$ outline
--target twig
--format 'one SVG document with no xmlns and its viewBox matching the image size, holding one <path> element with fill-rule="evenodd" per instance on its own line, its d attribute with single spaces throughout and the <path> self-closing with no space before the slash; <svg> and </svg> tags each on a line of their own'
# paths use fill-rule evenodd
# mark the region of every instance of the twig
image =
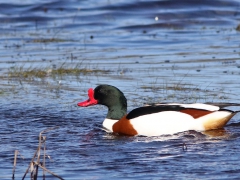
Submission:
<svg viewBox="0 0 240 180">
<path fill-rule="evenodd" d="M 37 165 L 33 162 L 32 161 L 32 165 L 33 169 L 32 167 L 33 170 L 31 172 L 31 180 L 37 180 L 38 174 L 38 165 Z"/>
<path fill-rule="evenodd" d="M 43 136 L 44 142 L 44 149 L 43 162 L 43 167 L 45 167 L 45 163 L 46 149 L 46 136 Z M 45 180 L 45 170 L 43 170 L 43 180 Z"/>
<path fill-rule="evenodd" d="M 34 164 L 35 163 L 31 162 L 30 167 L 31 176 L 31 180 L 33 179 L 33 174 L 34 168 Z"/>
<path fill-rule="evenodd" d="M 59 176 L 47 169 L 36 162 L 33 162 L 34 164 L 46 171 L 56 177 L 62 180 L 65 180 L 63 178 Z"/>
<path fill-rule="evenodd" d="M 58 128 L 59 128 L 58 125 L 57 127 L 49 128 L 40 132 L 39 135 L 39 144 L 37 149 L 34 154 L 34 156 L 33 156 L 31 161 L 22 179 L 23 180 L 24 180 L 28 172 L 30 167 L 31 167 L 32 162 L 34 162 L 34 160 L 37 154 L 38 154 L 38 159 L 37 160 L 39 163 L 40 159 L 40 154 L 41 144 L 41 140 L 42 134 Z"/>
<path fill-rule="evenodd" d="M 16 178 L 15 177 L 15 173 L 16 165 L 17 160 L 18 150 L 15 150 L 14 157 L 14 163 L 13 170 L 12 179 Z"/>
<path fill-rule="evenodd" d="M 44 133 L 48 132 L 52 130 L 57 129 L 60 127 L 58 126 L 50 128 L 44 130 L 40 132 L 40 135 Z"/>
<path fill-rule="evenodd" d="M 32 163 L 33 162 L 38 151 L 39 147 L 38 147 L 34 154 L 34 156 L 33 156 L 31 161 L 22 179 L 23 180 L 24 180 L 28 172 L 30 167 L 31 167 Z"/>
</svg>

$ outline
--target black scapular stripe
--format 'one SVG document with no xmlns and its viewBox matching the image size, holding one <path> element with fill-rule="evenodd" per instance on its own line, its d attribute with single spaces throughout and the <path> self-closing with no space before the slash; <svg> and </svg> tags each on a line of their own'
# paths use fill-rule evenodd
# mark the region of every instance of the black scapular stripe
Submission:
<svg viewBox="0 0 240 180">
<path fill-rule="evenodd" d="M 131 119 L 144 115 L 156 113 L 164 111 L 179 111 L 183 109 L 185 109 L 185 108 L 178 105 L 160 105 L 158 106 L 146 106 L 137 108 L 131 111 L 126 117 L 127 119 Z"/>
</svg>

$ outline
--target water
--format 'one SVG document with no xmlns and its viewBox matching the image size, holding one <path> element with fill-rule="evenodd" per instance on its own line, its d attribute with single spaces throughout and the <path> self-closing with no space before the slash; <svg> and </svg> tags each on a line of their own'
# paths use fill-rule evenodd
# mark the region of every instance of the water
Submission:
<svg viewBox="0 0 240 180">
<path fill-rule="evenodd" d="M 239 163 L 239 146 L 240 142 L 239 115 L 234 116 L 224 130 L 216 130 L 204 134 L 192 131 L 169 136 L 153 137 L 130 137 L 107 134 L 101 130 L 101 124 L 106 114 L 107 108 L 99 106 L 84 108 L 76 107 L 76 103 L 86 99 L 88 88 L 104 83 L 116 86 L 124 92 L 128 100 L 129 110 L 150 102 L 239 102 L 240 47 L 239 34 L 236 28 L 240 22 L 240 2 L 236 0 L 193 1 L 187 0 L 151 1 L 123 0 L 113 1 L 109 0 L 95 1 L 28 1 L 12 0 L 5 2 L 0 2 L 0 77 L 0 97 L 2 104 L 0 108 L 1 119 L 0 134 L 0 179 L 10 179 L 12 174 L 14 151 L 19 150 L 15 179 L 22 178 L 38 145 L 38 136 L 41 131 L 53 127 L 60 127 L 45 134 L 47 138 L 47 154 L 51 157 L 47 160 L 46 167 L 50 170 L 65 179 L 197 179 L 239 179 L 240 174 Z M 37 68 L 48 70 L 56 69 L 60 67 L 76 67 L 83 67 L 89 69 L 97 69 L 111 71 L 107 73 L 68 75 L 40 78 L 8 78 L 8 72 L 21 67 L 25 70 Z M 47 179 L 54 179 L 48 173 Z M 42 171 L 38 173 L 41 178 Z"/>
</svg>

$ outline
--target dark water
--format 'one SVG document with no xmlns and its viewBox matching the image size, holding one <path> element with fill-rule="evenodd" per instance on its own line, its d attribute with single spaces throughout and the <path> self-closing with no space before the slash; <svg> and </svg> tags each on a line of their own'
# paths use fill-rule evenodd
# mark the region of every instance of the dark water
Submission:
<svg viewBox="0 0 240 180">
<path fill-rule="evenodd" d="M 11 179 L 14 151 L 18 149 L 23 158 L 19 156 L 15 175 L 16 179 L 21 179 L 38 145 L 38 136 L 41 130 L 58 126 L 59 128 L 46 133 L 47 139 L 47 154 L 52 158 L 47 160 L 46 167 L 65 179 L 204 179 L 239 179 L 240 175 L 239 153 L 240 145 L 240 132 L 239 127 L 240 115 L 236 115 L 226 127 L 224 131 L 218 130 L 203 134 L 198 132 L 185 132 L 170 136 L 152 137 L 129 137 L 107 134 L 101 130 L 101 124 L 106 114 L 107 109 L 103 107 L 78 108 L 75 103 L 87 99 L 87 89 L 102 83 L 115 85 L 124 92 L 128 100 L 129 110 L 148 102 L 240 102 L 239 94 L 240 56 L 240 32 L 235 29 L 240 23 L 240 1 L 222 1 L 173 0 L 159 1 L 117 0 L 87 1 L 29 1 L 11 0 L 6 2 L 0 2 L 0 96 L 1 102 L 0 115 L 0 179 Z M 60 67 L 74 67 L 79 66 L 90 69 L 110 70 L 109 74 L 70 75 L 41 78 L 8 78 L 8 71 L 21 67 L 25 69 L 37 68 L 50 70 Z M 48 174 L 47 179 L 55 178 Z M 42 177 L 42 170 L 38 175 Z"/>
</svg>

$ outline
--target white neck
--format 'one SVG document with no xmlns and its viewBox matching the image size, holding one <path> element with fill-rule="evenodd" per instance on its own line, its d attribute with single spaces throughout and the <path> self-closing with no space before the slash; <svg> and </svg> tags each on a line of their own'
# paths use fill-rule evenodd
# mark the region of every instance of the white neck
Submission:
<svg viewBox="0 0 240 180">
<path fill-rule="evenodd" d="M 106 119 L 108 118 L 106 118 L 103 122 L 103 124 L 102 124 L 104 128 L 105 131 L 108 132 L 113 132 L 112 126 L 119 120 Z"/>
</svg>

